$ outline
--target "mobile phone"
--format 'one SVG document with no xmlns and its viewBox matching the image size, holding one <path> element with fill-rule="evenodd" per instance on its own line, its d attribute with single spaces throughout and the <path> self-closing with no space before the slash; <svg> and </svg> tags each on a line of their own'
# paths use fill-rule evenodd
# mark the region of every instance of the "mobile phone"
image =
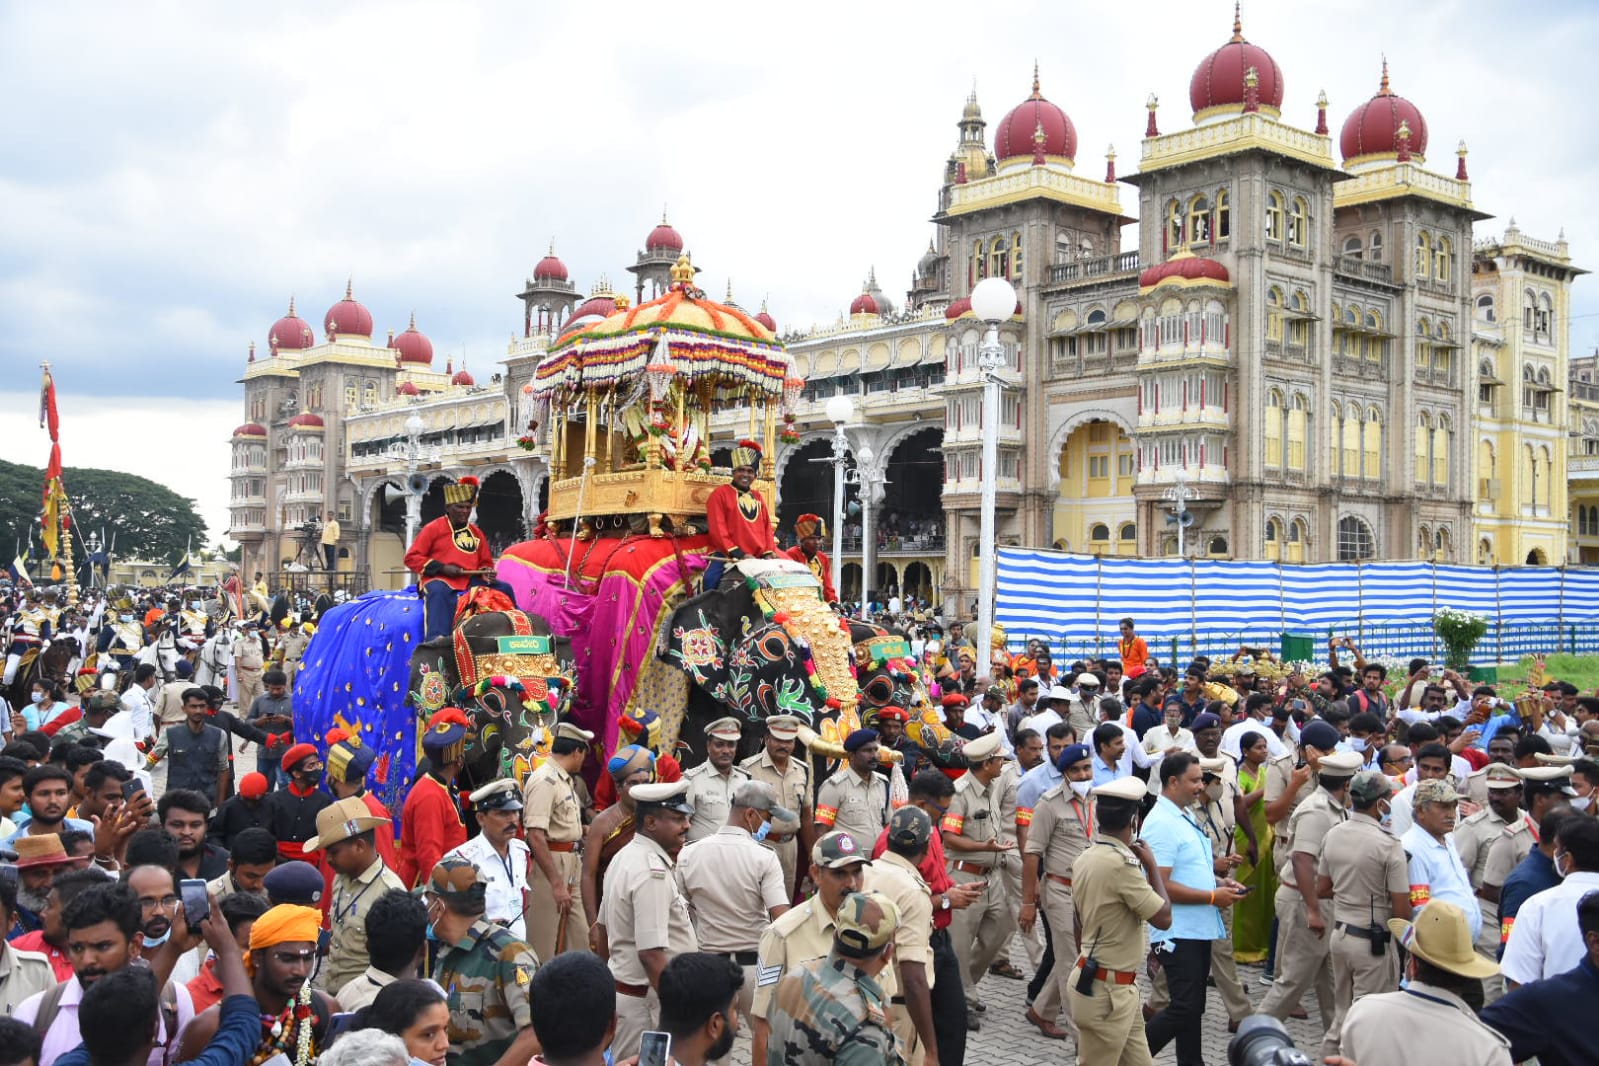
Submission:
<svg viewBox="0 0 1599 1066">
<path fill-rule="evenodd" d="M 123 783 L 121 787 L 123 797 L 125 802 L 131 802 L 134 796 L 138 793 L 144 791 L 144 785 L 141 779 L 136 775 L 128 781 Z"/>
<path fill-rule="evenodd" d="M 1234 890 L 1236 895 L 1240 897 L 1246 896 L 1250 894 L 1254 891 L 1254 886 L 1244 885 L 1239 888 Z"/>
<path fill-rule="evenodd" d="M 669 1059 L 671 1044 L 671 1036 L 668 1032 L 651 1030 L 642 1033 L 638 1061 L 638 1066 L 666 1066 Z"/>
<path fill-rule="evenodd" d="M 210 915 L 206 881 L 201 879 L 184 879 L 179 882 L 179 892 L 188 928 L 191 933 L 198 933 L 200 923 L 207 919 Z"/>
</svg>

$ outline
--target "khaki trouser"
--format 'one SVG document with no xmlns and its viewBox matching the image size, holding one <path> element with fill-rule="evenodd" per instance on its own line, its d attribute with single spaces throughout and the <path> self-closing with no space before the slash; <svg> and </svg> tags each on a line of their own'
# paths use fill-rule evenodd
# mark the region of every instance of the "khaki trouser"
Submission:
<svg viewBox="0 0 1599 1066">
<path fill-rule="evenodd" d="M 925 1049 L 915 1028 L 906 1005 L 901 1002 L 895 1002 L 890 1009 L 890 1021 L 901 1051 L 905 1066 L 921 1066 L 925 1058 Z"/>
<path fill-rule="evenodd" d="M 1153 1061 L 1145 1035 L 1141 993 L 1135 984 L 1119 985 L 1095 981 L 1092 996 L 1084 996 L 1076 990 L 1079 971 L 1074 964 L 1069 973 L 1068 1005 L 1078 1033 L 1077 1062 L 1095 1066 L 1152 1066 Z"/>
<path fill-rule="evenodd" d="M 1007 946 L 1016 929 L 1016 916 L 1009 903 L 1002 881 L 1003 872 L 997 868 L 984 876 L 955 869 L 951 869 L 952 880 L 959 885 L 987 879 L 988 886 L 973 904 L 955 912 L 950 928 L 952 944 L 961 963 L 963 984 L 968 998 L 972 997 L 978 984 L 990 965 Z"/>
<path fill-rule="evenodd" d="M 1479 898 L 1478 902 L 1482 921 L 1482 927 L 1474 945 L 1477 952 L 1489 959 L 1497 958 L 1501 942 L 1500 937 L 1501 929 L 1498 917 L 1498 909 L 1496 904 Z M 1505 992 L 1503 977 L 1498 972 L 1483 980 L 1484 992 L 1484 1005 L 1490 1004 L 1503 996 Z"/>
<path fill-rule="evenodd" d="M 261 669 L 250 670 L 239 668 L 236 672 L 236 706 L 240 717 L 246 716 L 255 699 L 263 693 L 262 673 Z"/>
<path fill-rule="evenodd" d="M 1007 907 L 1013 915 L 1019 912 L 1022 887 L 1022 857 L 1014 851 L 1000 855 L 999 868 L 1003 875 L 1002 881 L 1005 891 Z M 1023 949 L 1032 970 L 1036 971 L 1041 963 L 1044 950 L 1042 928 L 1036 923 L 1032 934 L 1021 934 Z"/>
<path fill-rule="evenodd" d="M 552 888 L 541 867 L 534 861 L 529 874 L 529 890 L 525 918 L 529 944 L 542 964 L 555 957 L 562 923 L 554 898 Z M 587 950 L 587 930 L 581 893 L 580 856 L 574 851 L 550 853 L 556 868 L 562 875 L 572 894 L 572 903 L 566 918 L 564 943 L 559 944 L 561 951 Z"/>
<path fill-rule="evenodd" d="M 295 678 L 301 663 L 301 658 L 289 658 L 285 657 L 283 667 L 286 677 L 287 685 L 292 693 Z"/>
<path fill-rule="evenodd" d="M 798 886 L 796 878 L 797 871 L 798 837 L 791 837 L 787 840 L 779 843 L 766 843 L 779 859 L 783 874 L 783 881 L 787 899 L 792 900 L 795 896 Z"/>
<path fill-rule="evenodd" d="M 1040 992 L 1034 1005 L 1034 1012 L 1046 1021 L 1054 1022 L 1064 1012 L 1065 1028 L 1075 1040 L 1078 1036 L 1078 1029 L 1069 1009 L 1063 1012 L 1061 1008 L 1069 1002 L 1069 990 L 1074 965 L 1080 954 L 1075 946 L 1074 933 L 1074 908 L 1071 888 L 1047 876 L 1042 881 L 1041 894 L 1046 919 L 1049 925 L 1054 951 L 1054 963 L 1050 978 Z"/>
<path fill-rule="evenodd" d="M 1276 897 L 1276 911 L 1279 922 L 1276 981 L 1259 1007 L 1258 1012 L 1272 1015 L 1280 1021 L 1286 1021 L 1290 1012 L 1307 991 L 1315 992 L 1323 1026 L 1330 1027 L 1335 1011 L 1329 939 L 1333 926 L 1330 901 L 1325 901 L 1321 909 L 1328 928 L 1320 938 L 1307 929 L 1305 905 L 1297 892 L 1280 890 Z"/>
<path fill-rule="evenodd" d="M 1232 908 L 1222 908 L 1220 912 L 1224 922 L 1225 936 L 1211 943 L 1211 974 L 1218 994 L 1225 1005 L 1230 1023 L 1238 1023 L 1253 1013 L 1254 1009 L 1237 974 L 1232 937 Z M 1163 968 L 1157 972 L 1152 982 L 1151 1008 L 1157 1012 L 1163 1009 L 1171 1002 Z"/>
<path fill-rule="evenodd" d="M 1331 931 L 1330 955 L 1334 979 L 1335 1013 L 1322 1042 L 1321 1055 L 1325 1057 L 1339 1054 L 1341 1029 L 1344 1017 L 1352 1003 L 1363 996 L 1394 991 L 1398 986 L 1398 947 L 1390 942 L 1382 957 L 1373 956 L 1369 939 L 1336 929 Z M 1379 920 L 1380 928 L 1386 933 L 1386 920 Z"/>
<path fill-rule="evenodd" d="M 643 997 L 625 995 L 619 991 L 615 992 L 616 1014 L 616 1029 L 610 1049 L 613 1061 L 618 1062 L 638 1055 L 642 1034 L 646 1031 L 655 1029 L 659 1011 L 657 994 L 653 988 Z"/>
</svg>

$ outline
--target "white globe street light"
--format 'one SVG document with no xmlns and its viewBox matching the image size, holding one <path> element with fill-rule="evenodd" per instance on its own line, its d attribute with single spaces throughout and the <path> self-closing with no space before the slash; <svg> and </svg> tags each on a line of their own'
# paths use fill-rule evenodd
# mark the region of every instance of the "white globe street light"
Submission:
<svg viewBox="0 0 1599 1066">
<path fill-rule="evenodd" d="M 991 671 L 993 619 L 996 578 L 996 517 L 997 441 L 1000 413 L 1000 380 L 996 374 L 1005 364 L 1004 349 L 999 336 L 998 325 L 1016 314 L 1017 295 L 1013 286 L 1004 278 L 992 277 L 979 281 L 970 296 L 973 312 L 988 325 L 979 352 L 978 366 L 984 383 L 982 428 L 981 499 L 979 543 L 979 591 L 977 625 L 978 634 L 974 643 L 982 670 Z"/>
</svg>

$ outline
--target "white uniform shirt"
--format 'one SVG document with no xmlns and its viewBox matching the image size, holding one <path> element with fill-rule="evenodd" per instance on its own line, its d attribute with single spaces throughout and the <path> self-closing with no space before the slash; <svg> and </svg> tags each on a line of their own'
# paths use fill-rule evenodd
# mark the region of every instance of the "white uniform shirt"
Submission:
<svg viewBox="0 0 1599 1066">
<path fill-rule="evenodd" d="M 1253 732 L 1263 735 L 1267 738 L 1269 759 L 1278 759 L 1290 754 L 1292 749 L 1279 738 L 1266 722 L 1250 718 L 1246 718 L 1229 726 L 1224 732 L 1219 744 L 1219 752 L 1235 760 L 1242 759 L 1242 741 L 1245 734 Z"/>
<path fill-rule="evenodd" d="M 530 851 L 525 841 L 514 837 L 509 841 L 507 857 L 502 858 L 484 836 L 480 834 L 453 849 L 445 857 L 460 856 L 472 862 L 487 878 L 485 897 L 487 918 L 504 926 L 519 940 L 526 940 L 524 913 L 524 893 L 527 889 Z"/>
<path fill-rule="evenodd" d="M 1533 895 L 1523 903 L 1518 913 L 1502 958 L 1501 971 L 1505 978 L 1523 984 L 1556 976 L 1575 968 L 1586 955 L 1586 948 L 1578 926 L 1577 905 L 1589 892 L 1599 891 L 1599 872 L 1573 871 L 1558 885 Z"/>
<path fill-rule="evenodd" d="M 149 691 L 139 684 L 132 684 L 124 693 L 120 702 L 121 708 L 129 714 L 132 722 L 132 739 L 136 742 L 141 742 L 153 735 L 153 707 Z"/>
</svg>

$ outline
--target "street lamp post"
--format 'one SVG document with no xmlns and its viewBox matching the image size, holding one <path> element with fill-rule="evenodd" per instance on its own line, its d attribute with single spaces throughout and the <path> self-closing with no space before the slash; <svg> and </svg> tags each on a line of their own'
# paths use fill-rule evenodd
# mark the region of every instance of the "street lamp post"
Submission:
<svg viewBox="0 0 1599 1066">
<path fill-rule="evenodd" d="M 423 492 L 417 490 L 416 479 L 421 453 L 421 436 L 425 427 L 421 417 L 413 412 L 405 422 L 407 437 L 406 462 L 407 471 L 406 492 L 406 549 L 415 541 L 420 522 L 420 515 Z"/>
<path fill-rule="evenodd" d="M 1164 498 L 1173 504 L 1172 510 L 1177 528 L 1177 558 L 1185 558 L 1185 530 L 1188 520 L 1187 500 L 1194 495 L 1193 490 L 1188 486 L 1186 472 L 1180 469 L 1174 475 L 1174 484 L 1164 492 Z"/>
<path fill-rule="evenodd" d="M 1000 379 L 996 372 L 1005 365 L 1004 352 L 998 329 L 999 323 L 1014 316 L 1017 299 L 1015 290 L 1005 278 L 991 277 L 979 282 L 971 293 L 971 304 L 975 315 L 987 324 L 979 352 L 978 366 L 984 383 L 982 425 L 981 502 L 979 542 L 979 571 L 978 632 L 974 645 L 982 670 L 991 670 L 994 599 L 996 579 L 996 518 L 997 442 L 1000 414 Z"/>
<path fill-rule="evenodd" d="M 870 594 L 875 575 L 875 539 L 872 526 L 870 497 L 872 490 L 868 471 L 875 454 L 869 446 L 863 445 L 857 453 L 857 479 L 860 495 L 862 534 L 862 600 L 861 619 L 871 621 L 871 605 Z"/>
<path fill-rule="evenodd" d="M 849 442 L 844 426 L 854 417 L 854 404 L 848 395 L 839 394 L 829 399 L 825 406 L 825 415 L 834 425 L 831 462 L 834 468 L 833 501 L 832 510 L 833 564 L 840 589 L 843 582 L 842 568 L 844 547 L 843 526 L 845 484 L 845 465 L 849 449 Z"/>
</svg>

